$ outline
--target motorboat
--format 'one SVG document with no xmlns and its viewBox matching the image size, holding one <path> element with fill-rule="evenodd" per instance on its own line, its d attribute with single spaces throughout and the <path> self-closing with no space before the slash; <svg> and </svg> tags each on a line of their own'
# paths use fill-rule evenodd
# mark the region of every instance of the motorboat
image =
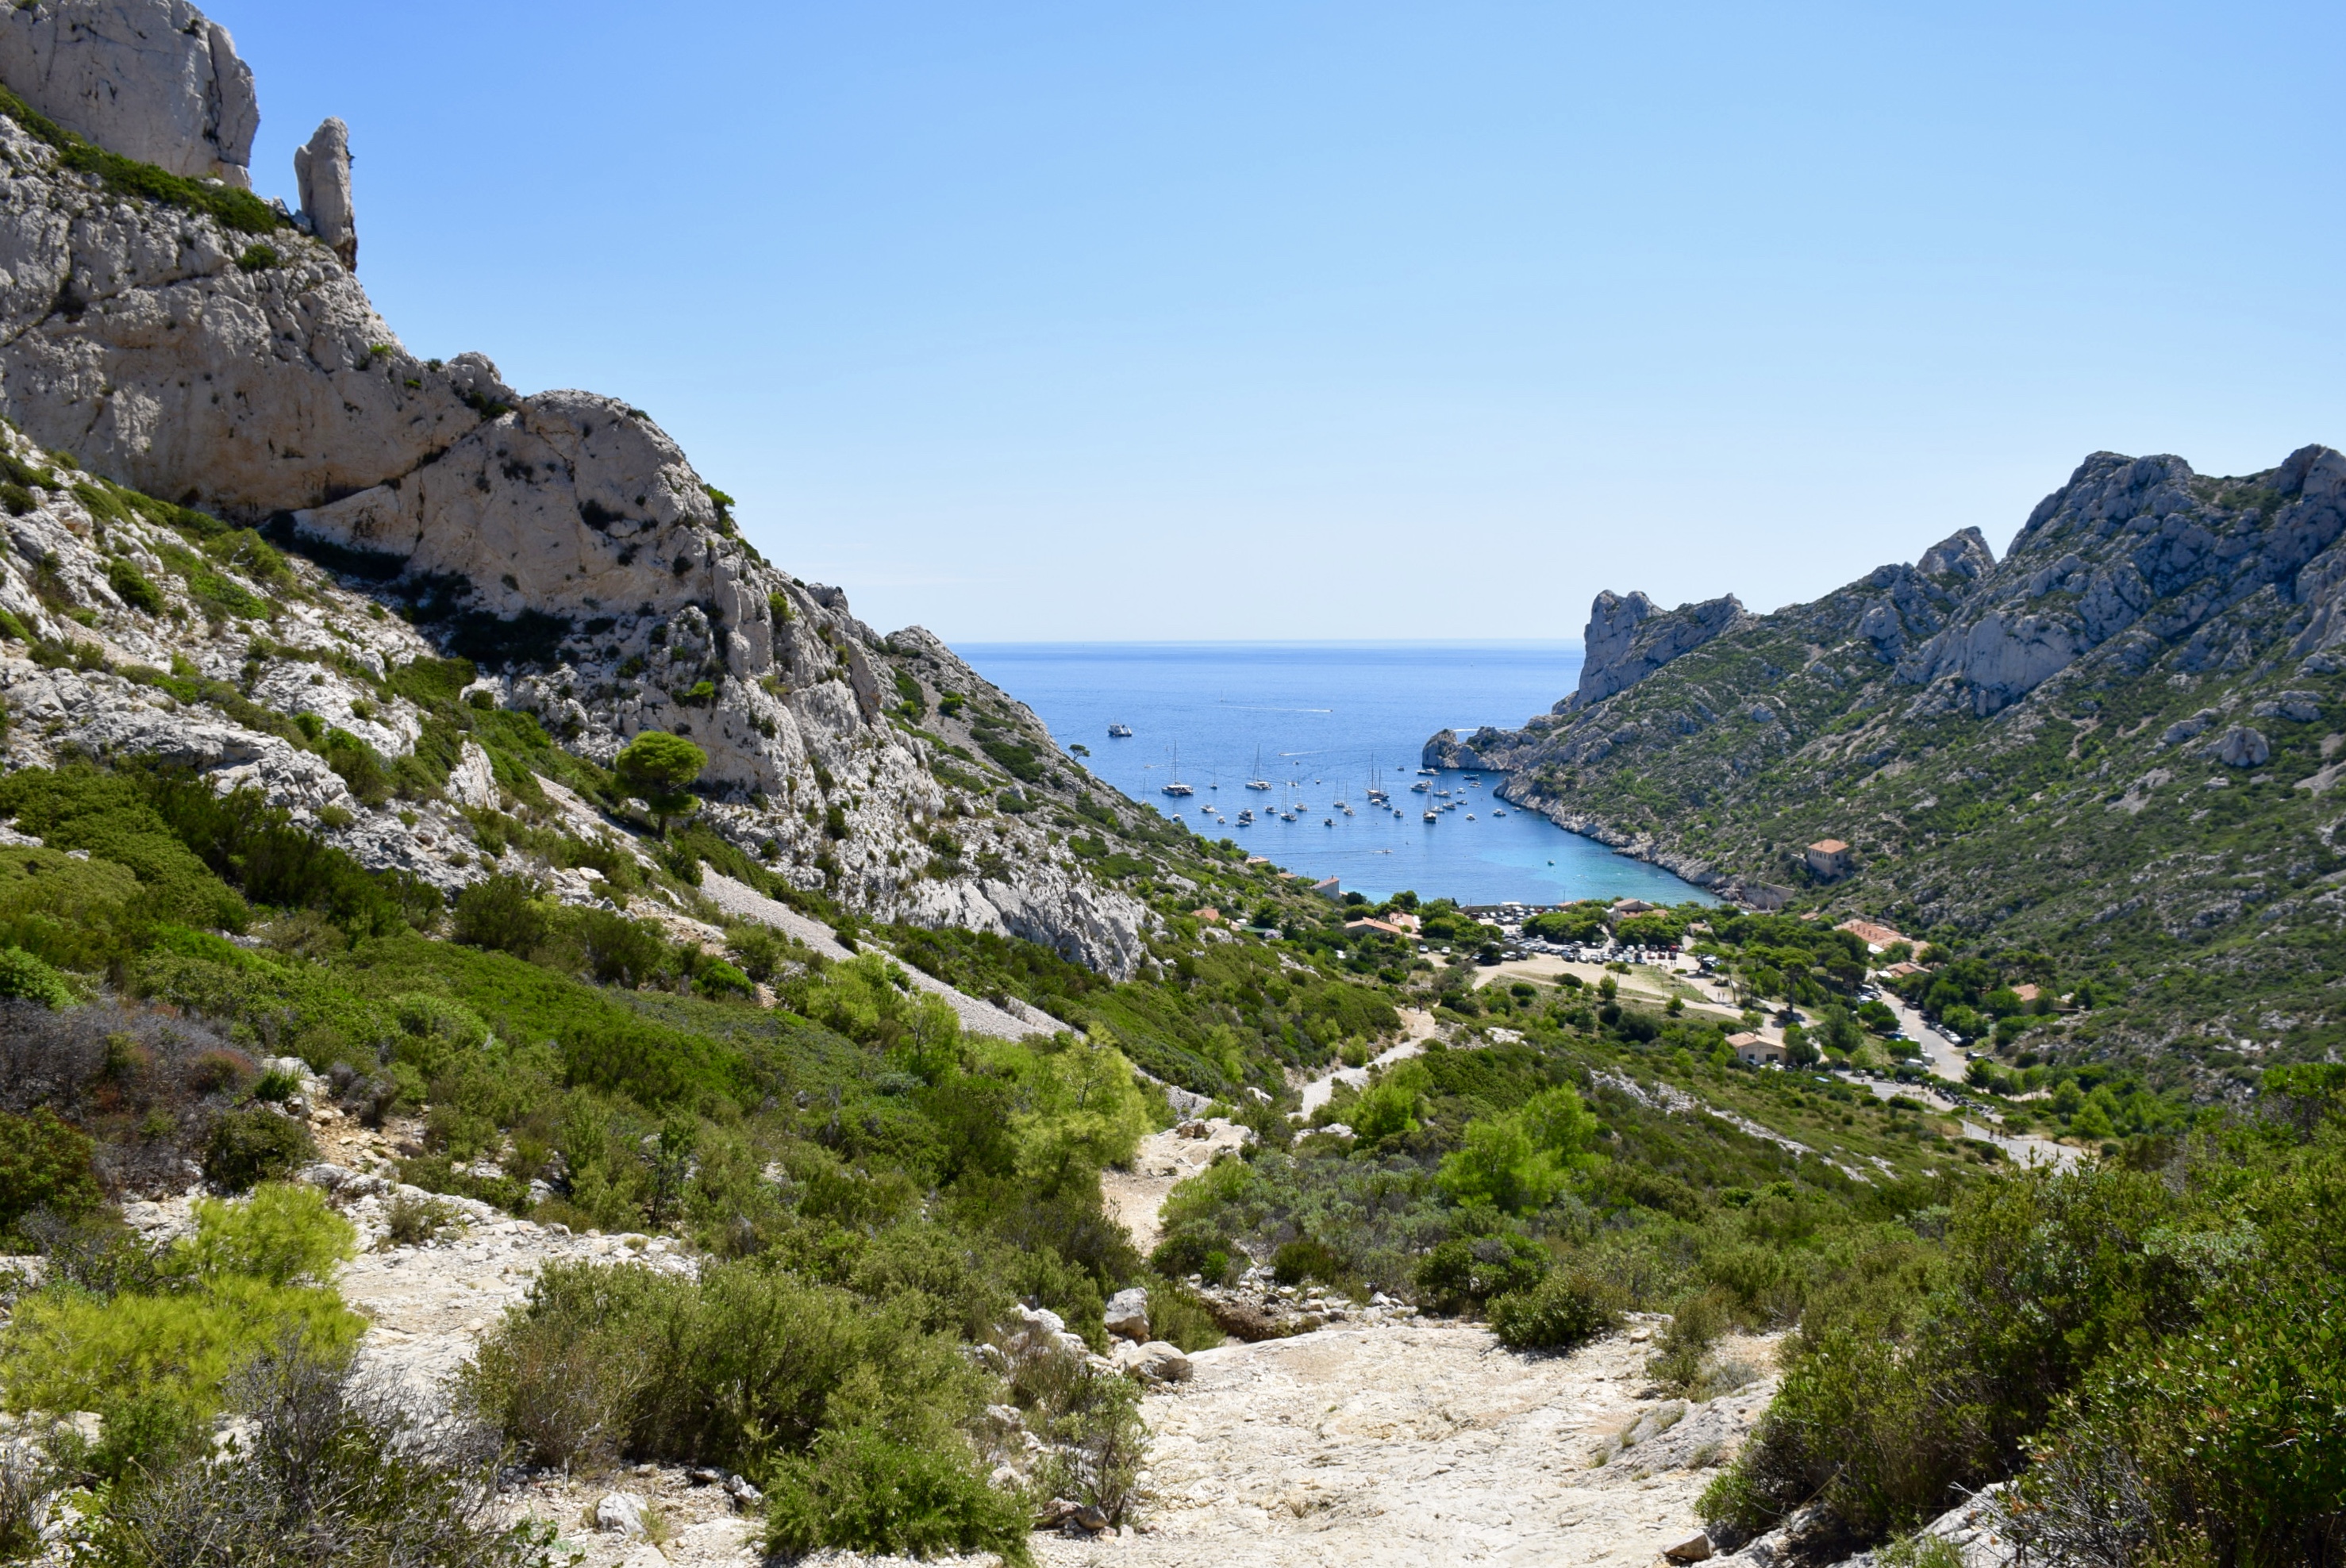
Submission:
<svg viewBox="0 0 2346 1568">
<path fill-rule="evenodd" d="M 1469 812 L 1464 820 L 1472 821 L 1476 820 L 1474 813 Z"/>
<path fill-rule="evenodd" d="M 1118 722 L 1111 722 L 1107 728 L 1107 736 L 1112 738 L 1130 738 L 1134 733 L 1130 726 Z"/>
<path fill-rule="evenodd" d="M 1323 820 L 1323 826 L 1332 829 L 1334 825 L 1332 818 L 1330 818 Z"/>
<path fill-rule="evenodd" d="M 1423 820 L 1429 824 L 1438 821 L 1439 813 L 1435 809 L 1428 808 L 1423 814 Z"/>
<path fill-rule="evenodd" d="M 1238 817 L 1238 824 L 1241 826 L 1252 825 L 1255 820 L 1252 809 L 1242 809 Z"/>
<path fill-rule="evenodd" d="M 1420 780 L 1410 787 L 1413 792 L 1424 793 L 1430 791 L 1432 788 L 1431 784 L 1423 780 Z"/>
<path fill-rule="evenodd" d="M 1494 807 L 1493 812 L 1494 818 L 1503 818 L 1508 814 L 1503 808 L 1498 808 Z"/>
</svg>

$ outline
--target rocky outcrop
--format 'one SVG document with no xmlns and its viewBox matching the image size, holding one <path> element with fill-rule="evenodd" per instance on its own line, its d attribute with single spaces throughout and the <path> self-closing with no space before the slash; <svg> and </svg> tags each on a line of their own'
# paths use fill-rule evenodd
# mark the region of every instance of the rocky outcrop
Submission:
<svg viewBox="0 0 2346 1568">
<path fill-rule="evenodd" d="M 1746 613 L 1733 595 L 1662 613 L 1641 591 L 1623 596 L 1606 591 L 1596 596 L 1584 636 L 1585 660 L 1577 689 L 1556 711 L 1586 708 L 1630 687 L 1665 665 L 1721 635 Z"/>
<path fill-rule="evenodd" d="M 485 873 L 457 819 L 394 834 L 390 813 L 352 802 L 311 749 L 209 710 L 189 724 L 152 687 L 110 681 L 108 667 L 172 670 L 175 653 L 204 680 L 239 680 L 258 665 L 245 699 L 281 719 L 311 712 L 396 762 L 418 743 L 419 716 L 320 657 L 364 648 L 372 671 L 436 652 L 474 659 L 490 698 L 531 712 L 561 744 L 604 764 L 645 728 L 688 735 L 709 753 L 707 820 L 784 877 L 875 916 L 1024 936 L 1119 977 L 1139 963 L 1146 906 L 1092 878 L 1034 809 L 1053 801 L 1107 814 L 1110 832 L 1141 829 L 1142 809 L 1092 786 L 1037 721 L 917 627 L 887 638 L 855 618 L 840 590 L 802 582 L 761 559 L 673 441 L 638 407 L 581 391 L 522 395 L 480 354 L 423 361 L 407 352 L 352 276 L 345 128 L 330 120 L 304 151 L 304 228 L 289 219 L 260 238 L 195 206 L 130 196 L 61 168 L 59 149 L 0 115 L 0 412 L 32 441 L 9 444 L 32 467 L 66 453 L 87 473 L 262 529 L 322 567 L 295 565 L 298 590 L 235 575 L 233 562 L 199 561 L 240 607 L 201 601 L 183 531 L 52 473 L 10 505 L 26 542 L 0 588 L 36 639 L 90 646 L 92 669 L 45 668 L 26 659 L 0 671 L 11 701 L 45 716 L 14 759 L 40 761 L 63 744 L 101 751 L 165 750 L 317 820 L 371 863 L 401 865 L 449 887 Z M 128 602 L 108 584 L 118 560 L 152 583 L 159 609 Z M 453 770 L 439 798 L 478 804 L 487 790 L 477 769 Z"/>
<path fill-rule="evenodd" d="M 183 0 L 19 0 L 0 21 L 0 81 L 36 112 L 101 147 L 186 178 L 216 178 L 238 188 L 250 186 L 249 168 L 259 113 L 251 69 L 238 56 L 228 31 Z"/>
<path fill-rule="evenodd" d="M 293 154 L 301 219 L 320 241 L 332 250 L 345 268 L 356 270 L 357 241 L 351 181 L 351 163 L 347 125 L 337 117 L 323 121 L 308 144 Z"/>
<path fill-rule="evenodd" d="M 2067 667 L 2138 627 L 2162 646 L 2188 642 L 2229 611 L 2263 593 L 2276 612 L 2297 622 L 2308 653 L 2331 633 L 2346 558 L 2335 546 L 2346 524 L 2346 457 L 2319 446 L 2301 449 L 2270 473 L 2244 481 L 2203 481 L 2180 457 L 2128 458 L 2103 452 L 2086 459 L 2065 487 L 2041 504 L 2019 534 L 2002 569 L 1981 578 L 1954 620 L 1899 672 L 1912 684 L 1944 687 L 1943 699 L 1983 716 L 2002 710 Z M 2222 664 L 2234 651 L 2210 636 L 2190 660 L 2196 668 Z"/>
</svg>

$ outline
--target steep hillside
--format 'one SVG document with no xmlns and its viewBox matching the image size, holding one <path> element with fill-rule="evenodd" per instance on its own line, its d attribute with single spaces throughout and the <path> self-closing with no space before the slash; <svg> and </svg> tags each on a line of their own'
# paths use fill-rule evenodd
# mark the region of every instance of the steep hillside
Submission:
<svg viewBox="0 0 2346 1568">
<path fill-rule="evenodd" d="M 294 216 L 229 183 L 188 178 L 96 146 L 0 91 L 0 413 L 6 417 L 7 558 L 0 564 L 0 687 L 10 711 L 9 766 L 46 763 L 65 749 L 158 755 L 252 785 L 373 867 L 402 867 L 450 889 L 499 863 L 463 813 L 542 805 L 530 773 L 563 773 L 591 799 L 620 747 L 649 728 L 688 736 L 707 752 L 702 822 L 796 890 L 872 916 L 1029 937 L 1097 970 L 1130 974 L 1150 917 L 1142 901 L 1087 871 L 1063 840 L 1072 828 L 1194 864 L 1185 835 L 1086 780 L 1034 718 L 918 628 L 884 637 L 852 616 L 842 595 L 771 566 L 740 536 L 729 504 L 640 408 L 579 391 L 521 395 L 479 354 L 427 361 L 405 351 L 353 276 L 346 141 L 332 120 L 299 159 L 304 198 L 333 210 Z M 44 42 L 42 81 L 92 71 L 146 108 L 125 131 L 148 153 L 172 125 L 217 126 L 219 83 L 150 53 L 107 52 L 101 25 L 75 56 L 52 7 L 18 7 L 7 27 Z M 219 149 L 207 140 L 172 164 L 211 168 Z M 443 655 L 468 665 L 401 675 Z"/>
<path fill-rule="evenodd" d="M 1838 918 L 1862 913 L 1962 947 L 2047 950 L 2065 990 L 2082 979 L 2116 1003 L 2072 1019 L 2062 1033 L 2075 1049 L 2151 1051 L 2161 1063 L 2245 1079 L 2264 1062 L 2324 1056 L 2346 1039 L 2335 988 L 2345 966 L 2334 781 L 2346 774 L 2340 702 L 2346 663 L 2346 458 L 2318 445 L 2247 478 L 2201 477 L 2179 458 L 2096 454 L 2034 512 L 2000 563 L 1969 529 L 1908 565 L 1886 565 L 1817 601 L 1760 616 L 1699 606 L 1663 613 L 1607 596 L 1598 601 L 1582 690 L 1518 729 L 1434 736 L 1426 760 L 1506 771 L 1505 798 L 1712 886 Z M 1851 846 L 1847 872 L 1829 880 L 1807 867 L 1804 846 L 1830 838 Z"/>
</svg>

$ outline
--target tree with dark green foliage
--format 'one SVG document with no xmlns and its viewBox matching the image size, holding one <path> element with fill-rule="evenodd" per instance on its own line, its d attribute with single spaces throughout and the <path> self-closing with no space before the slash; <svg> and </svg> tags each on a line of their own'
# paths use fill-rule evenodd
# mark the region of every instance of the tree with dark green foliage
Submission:
<svg viewBox="0 0 2346 1568">
<path fill-rule="evenodd" d="M 640 794 L 658 816 L 664 830 L 668 819 L 686 814 L 695 803 L 688 789 L 707 766 L 707 756 L 701 748 L 681 736 L 648 729 L 638 736 L 617 754 L 613 765 L 614 772 L 626 787 Z"/>
</svg>

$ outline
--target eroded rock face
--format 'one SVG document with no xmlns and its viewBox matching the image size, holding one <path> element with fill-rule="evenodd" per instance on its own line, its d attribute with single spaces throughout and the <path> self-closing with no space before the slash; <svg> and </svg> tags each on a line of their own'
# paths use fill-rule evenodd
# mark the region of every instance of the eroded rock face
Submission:
<svg viewBox="0 0 2346 1568">
<path fill-rule="evenodd" d="M 345 134 L 331 121 L 308 149 L 304 195 L 315 237 L 289 224 L 257 244 L 197 211 L 112 195 L 58 167 L 56 151 L 0 117 L 0 411 L 30 438 L 23 461 L 61 451 L 107 478 L 252 525 L 341 572 L 310 587 L 328 623 L 375 626 L 366 595 L 402 605 L 414 652 L 454 651 L 480 664 L 495 701 L 531 711 L 561 744 L 604 765 L 646 728 L 688 735 L 709 753 L 707 820 L 786 878 L 877 916 L 1026 937 L 1121 978 L 1138 965 L 1148 913 L 1140 901 L 1095 881 L 1033 810 L 1042 801 L 1080 806 L 1092 787 L 1036 720 L 917 627 L 886 638 L 855 618 L 839 589 L 802 583 L 757 556 L 674 442 L 640 409 L 583 391 L 521 395 L 484 355 L 423 361 L 406 352 L 349 270 Z M 308 812 L 350 809 L 281 738 L 229 736 L 145 717 L 144 697 L 79 726 L 100 749 L 202 746 L 195 765 L 265 786 L 278 802 Z M 173 646 L 106 585 L 110 552 L 63 480 L 36 516 L 55 519 L 54 591 L 83 610 L 105 648 L 166 668 Z M 452 864 L 363 814 L 339 840 L 372 864 L 408 864 L 448 886 L 484 873 L 484 863 Z M 228 618 L 182 651 L 217 677 L 235 670 L 247 640 L 284 641 L 282 626 Z M 19 687 L 46 711 L 110 704 L 97 674 L 26 671 Z M 394 761 L 415 745 L 417 727 L 352 717 L 356 687 L 320 713 Z M 0 584 L 39 636 L 80 637 L 20 579 Z M 158 582 L 173 576 L 139 525 L 123 530 Z M 265 670 L 253 699 L 311 706 L 333 693 L 271 693 Z M 489 789 L 474 769 L 451 779 L 460 799 L 480 803 Z M 1104 790 L 1121 820 L 1137 809 Z"/>
<path fill-rule="evenodd" d="M 1642 591 L 1621 596 L 1606 590 L 1596 597 L 1585 635 L 1585 660 L 1577 689 L 1557 711 L 1587 707 L 1628 687 L 1677 657 L 1704 645 L 1730 627 L 1746 612 L 1733 595 L 1662 613 Z"/>
<path fill-rule="evenodd" d="M 2179 458 L 2096 453 L 2032 514 L 2001 570 L 1979 577 L 1952 623 L 1900 671 L 1902 679 L 1945 688 L 1939 706 L 1966 708 L 1980 717 L 2001 711 L 2080 659 L 2138 627 L 2162 647 L 2200 636 L 2188 660 L 2196 667 L 2218 667 L 2234 656 L 2234 638 L 2216 636 L 2211 622 L 2261 592 L 2275 589 L 2276 608 L 2292 600 L 2308 607 L 2302 651 L 2312 651 L 2341 620 L 2334 608 L 2346 574 L 2335 544 L 2346 527 L 2346 460 L 2326 447 L 2308 447 L 2253 481 L 2206 481 Z"/>
<path fill-rule="evenodd" d="M 101 147 L 188 178 L 210 178 L 245 188 L 259 113 L 251 70 L 237 55 L 229 32 L 183 0 L 39 0 L 10 6 L 0 25 L 0 79 L 32 108 Z"/>
</svg>

